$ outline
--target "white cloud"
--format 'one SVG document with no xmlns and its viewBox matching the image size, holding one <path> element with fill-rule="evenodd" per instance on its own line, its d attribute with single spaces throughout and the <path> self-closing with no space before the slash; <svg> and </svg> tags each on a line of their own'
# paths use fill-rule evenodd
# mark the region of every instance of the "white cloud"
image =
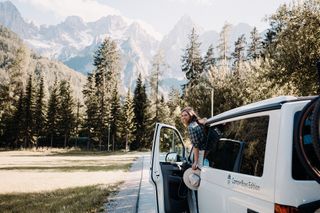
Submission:
<svg viewBox="0 0 320 213">
<path fill-rule="evenodd" d="M 113 8 L 106 5 L 100 3 L 95 0 L 18 0 L 18 1 L 31 4 L 35 7 L 43 11 L 53 12 L 57 17 L 64 18 L 68 16 L 74 15 L 82 17 L 86 21 L 94 21 L 103 16 L 112 15 L 120 15 L 119 11 Z"/>
</svg>

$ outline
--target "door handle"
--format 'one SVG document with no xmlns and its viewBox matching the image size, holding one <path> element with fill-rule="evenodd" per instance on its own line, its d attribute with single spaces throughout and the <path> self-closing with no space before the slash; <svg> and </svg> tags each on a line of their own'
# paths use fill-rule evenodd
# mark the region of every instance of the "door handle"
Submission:
<svg viewBox="0 0 320 213">
<path fill-rule="evenodd" d="M 155 176 L 157 177 L 161 176 L 160 175 L 159 171 L 154 171 Z"/>
</svg>

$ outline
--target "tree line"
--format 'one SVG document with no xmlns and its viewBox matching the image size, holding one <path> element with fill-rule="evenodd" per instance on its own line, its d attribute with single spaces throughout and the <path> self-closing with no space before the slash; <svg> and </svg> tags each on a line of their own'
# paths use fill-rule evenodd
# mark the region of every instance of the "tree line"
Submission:
<svg viewBox="0 0 320 213">
<path fill-rule="evenodd" d="M 214 115 L 239 106 L 279 95 L 290 95 L 305 96 L 319 93 L 318 77 L 316 73 L 315 62 L 320 59 L 320 0 L 308 0 L 288 5 L 284 4 L 272 15 L 268 19 L 270 26 L 262 37 L 256 28 L 251 31 L 249 39 L 242 35 L 235 41 L 233 51 L 229 46 L 229 37 L 230 25 L 225 24 L 221 31 L 218 43 L 210 45 L 205 53 L 201 53 L 201 44 L 198 33 L 193 29 L 189 36 L 189 41 L 181 56 L 181 69 L 185 74 L 187 81 L 182 87 L 182 92 L 176 89 L 171 89 L 166 100 L 160 89 L 163 73 L 168 69 L 161 51 L 154 55 L 150 77 L 144 80 L 140 74 L 133 89 L 129 88 L 124 98 L 119 92 L 120 78 L 120 53 L 116 44 L 113 40 L 107 37 L 95 52 L 93 61 L 94 69 L 87 77 L 87 81 L 83 89 L 84 103 L 74 100 L 69 82 L 65 80 L 61 81 L 56 81 L 50 89 L 49 97 L 45 97 L 43 80 L 43 76 L 29 74 L 27 84 L 21 83 L 21 65 L 23 49 L 18 49 L 14 60 L 10 64 L 6 65 L 6 69 L 10 69 L 10 76 L 7 83 L 0 85 L 1 100 L 0 105 L 0 146 L 14 148 L 39 146 L 43 145 L 57 147 L 79 146 L 112 151 L 122 149 L 129 150 L 150 149 L 155 122 L 160 122 L 173 125 L 184 132 L 180 119 L 180 110 L 185 106 L 192 106 L 203 117 L 211 117 L 211 93 L 213 93 Z"/>
</svg>

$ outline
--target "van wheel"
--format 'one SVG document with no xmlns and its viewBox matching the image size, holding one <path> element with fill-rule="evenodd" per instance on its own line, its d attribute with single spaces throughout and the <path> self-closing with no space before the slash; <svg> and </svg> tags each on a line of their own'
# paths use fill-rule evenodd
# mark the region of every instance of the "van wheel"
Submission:
<svg viewBox="0 0 320 213">
<path fill-rule="evenodd" d="M 305 136 L 311 134 L 310 131 L 312 123 L 310 123 L 312 118 L 313 111 L 315 108 L 316 103 L 318 102 L 318 98 L 315 98 L 303 108 L 299 116 L 298 121 L 298 125 L 295 127 L 294 132 L 294 145 L 298 155 L 298 157 L 300 161 L 306 170 L 307 173 L 320 184 L 320 161 L 316 155 L 314 147 L 312 143 L 304 139 Z M 309 129 L 309 132 L 306 130 Z"/>
<path fill-rule="evenodd" d="M 316 154 L 319 161 L 320 161 L 320 124 L 320 98 L 317 98 L 317 100 L 313 111 L 312 120 L 311 130 L 312 136 L 312 140 L 314 148 L 314 150 Z"/>
</svg>

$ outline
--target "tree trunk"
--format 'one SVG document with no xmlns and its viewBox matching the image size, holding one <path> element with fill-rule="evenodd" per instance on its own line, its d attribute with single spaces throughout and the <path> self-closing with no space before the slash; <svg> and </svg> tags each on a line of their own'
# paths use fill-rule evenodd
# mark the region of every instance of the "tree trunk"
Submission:
<svg viewBox="0 0 320 213">
<path fill-rule="evenodd" d="M 113 151 L 114 153 L 114 148 L 115 144 L 114 133 L 112 137 L 113 143 Z"/>
<path fill-rule="evenodd" d="M 51 135 L 50 144 L 51 148 L 53 148 L 53 135 Z"/>
<path fill-rule="evenodd" d="M 126 132 L 126 138 L 125 151 L 128 152 L 128 134 Z"/>
<path fill-rule="evenodd" d="M 66 148 L 67 142 L 67 134 L 65 134 L 64 137 L 64 148 Z"/>
</svg>

